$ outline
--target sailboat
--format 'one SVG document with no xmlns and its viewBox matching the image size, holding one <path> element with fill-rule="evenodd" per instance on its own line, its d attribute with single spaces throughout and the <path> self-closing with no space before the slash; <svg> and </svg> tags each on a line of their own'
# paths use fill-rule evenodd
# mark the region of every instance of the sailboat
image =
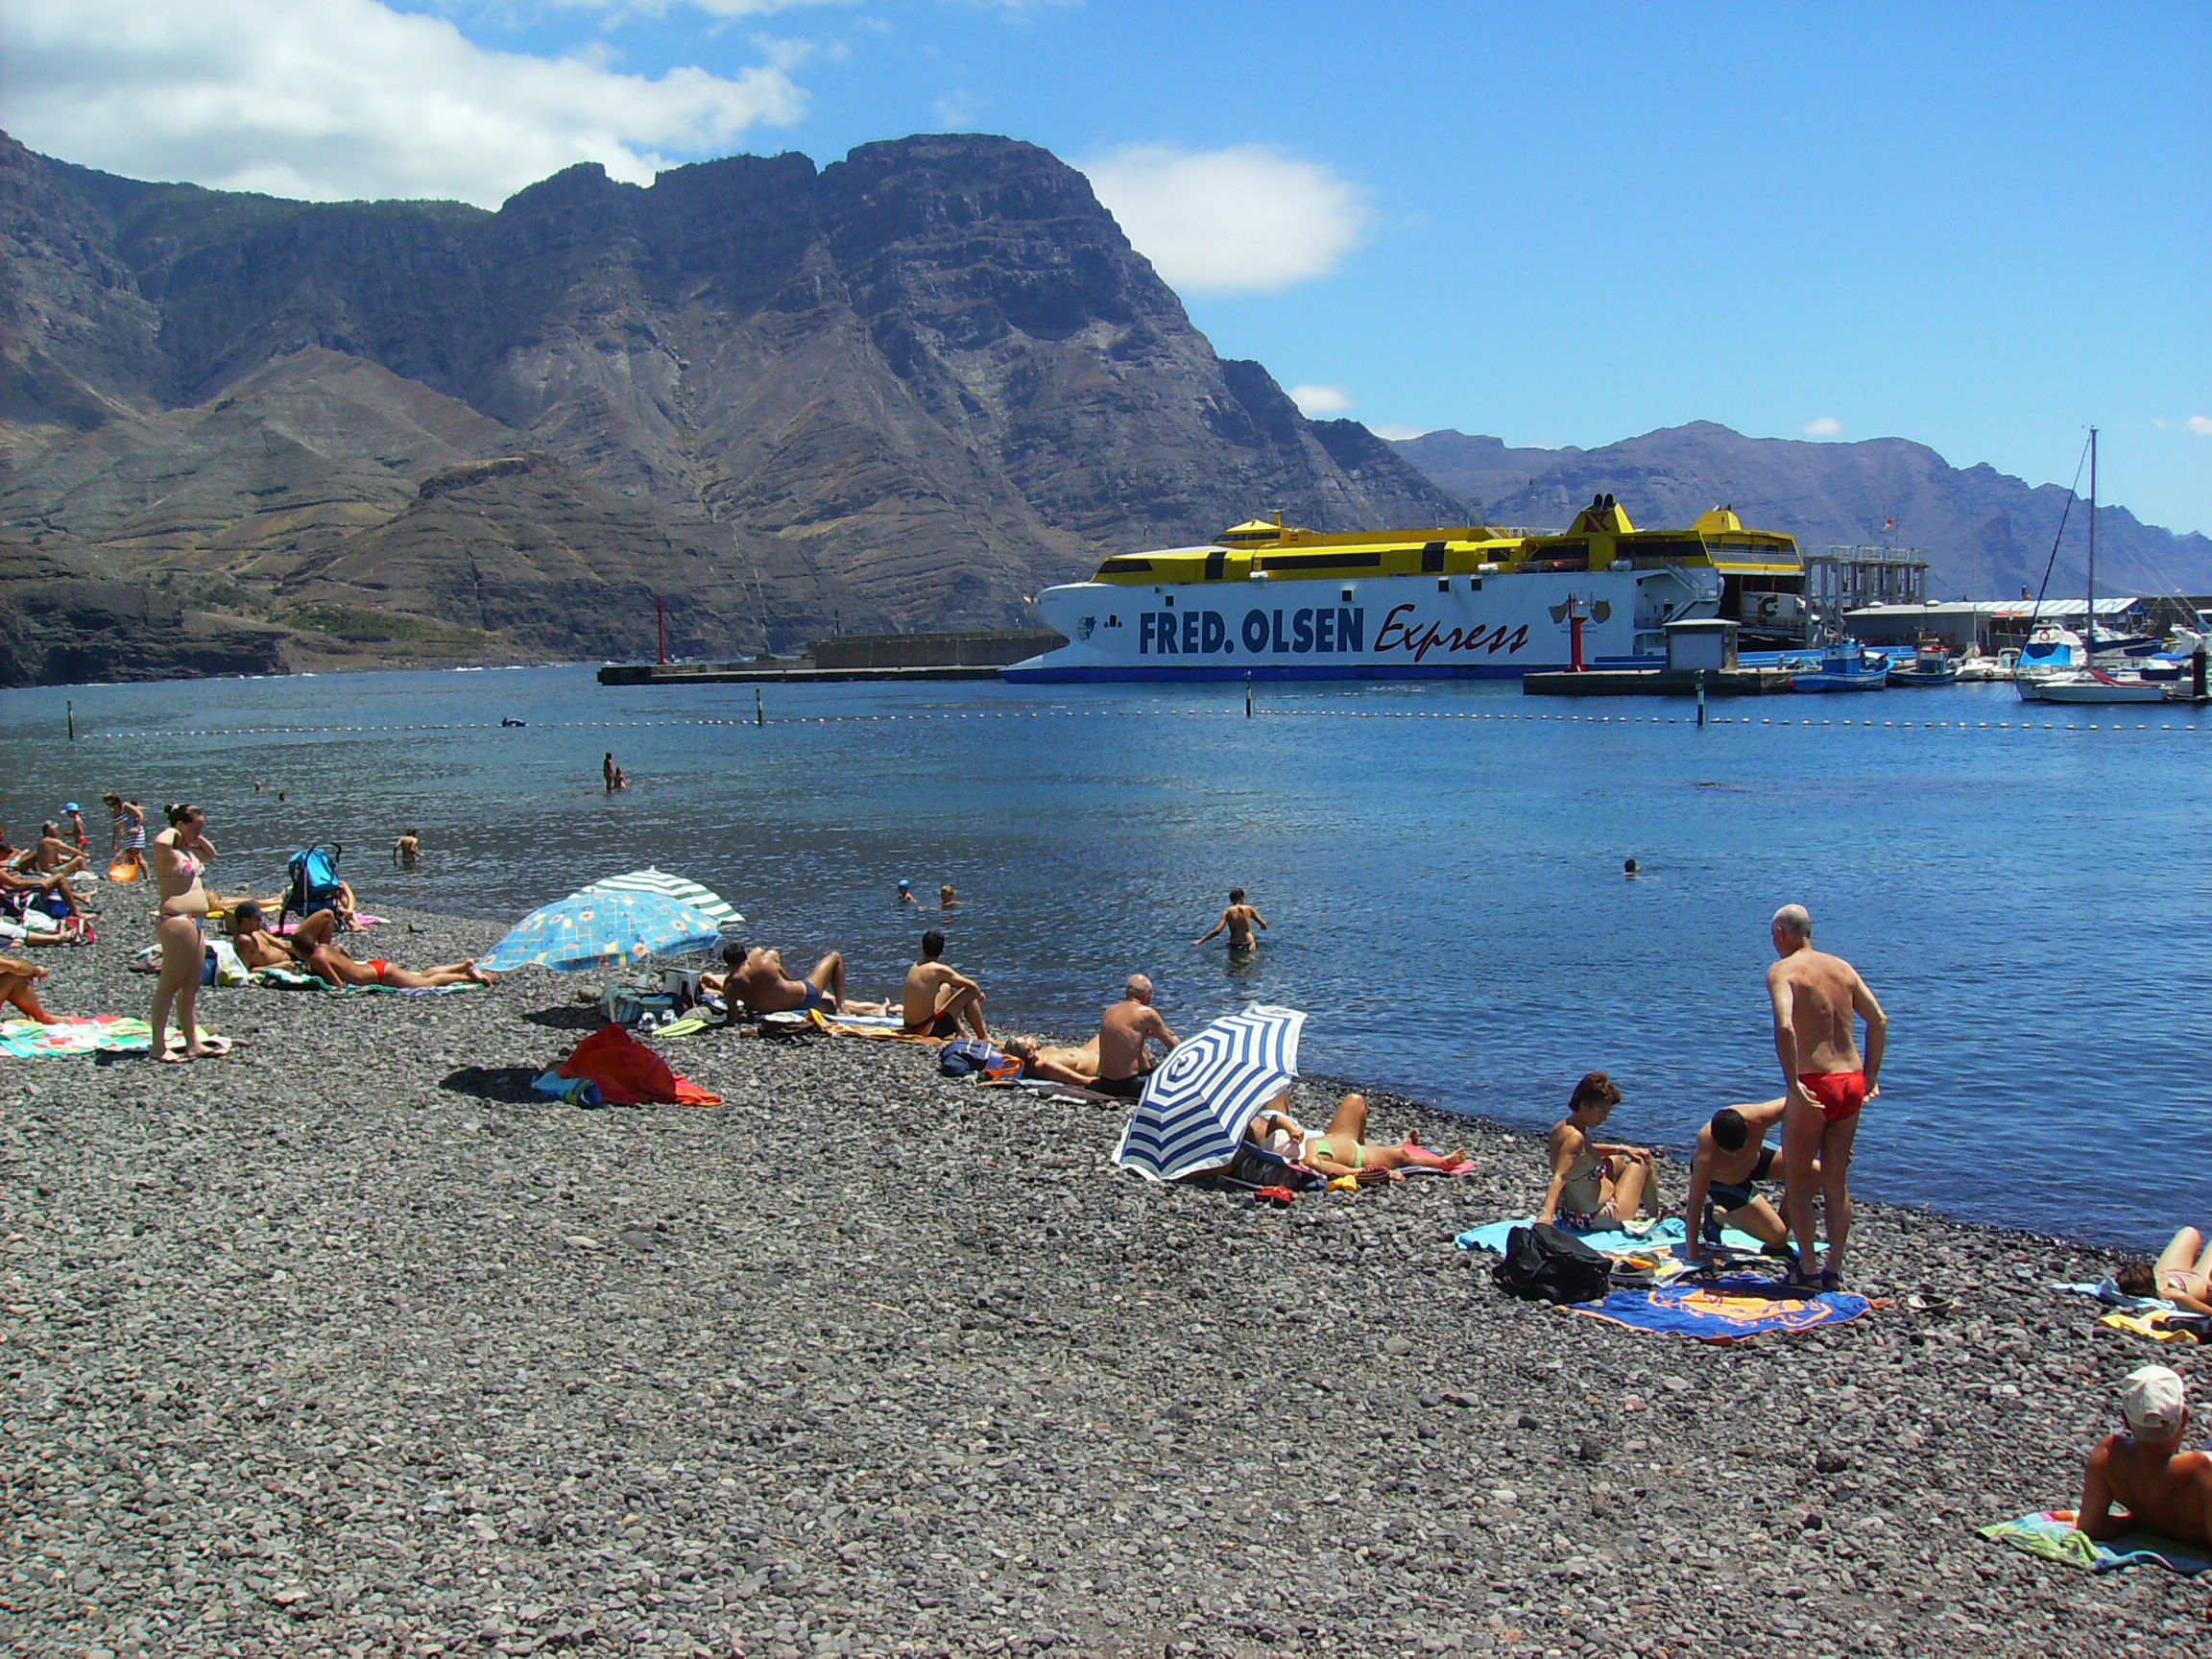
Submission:
<svg viewBox="0 0 2212 1659">
<path fill-rule="evenodd" d="M 2052 625 L 2037 630 L 2015 669 L 2015 684 L 2021 699 L 2063 703 L 2115 704 L 2162 702 L 2166 687 L 2138 674 L 2116 675 L 2097 665 L 2099 652 L 2118 650 L 2134 643 L 2097 636 L 2095 565 L 2096 559 L 2098 428 L 2092 427 L 2089 434 L 2088 547 L 2084 638 Z"/>
</svg>

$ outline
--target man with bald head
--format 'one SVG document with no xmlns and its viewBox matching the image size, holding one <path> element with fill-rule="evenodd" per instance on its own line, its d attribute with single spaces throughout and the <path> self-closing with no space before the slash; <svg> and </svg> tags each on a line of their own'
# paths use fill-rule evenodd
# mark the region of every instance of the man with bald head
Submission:
<svg viewBox="0 0 2212 1659">
<path fill-rule="evenodd" d="M 1152 1005 L 1153 985 L 1147 977 L 1139 974 L 1128 976 L 1123 998 L 1103 1012 L 1098 1039 L 1098 1076 L 1091 1087 L 1099 1093 L 1129 1099 L 1141 1097 L 1151 1064 L 1146 1045 L 1154 1040 L 1170 1050 L 1178 1041 Z"/>
<path fill-rule="evenodd" d="M 1839 1289 L 1852 1215 L 1847 1178 L 1861 1108 L 1878 1093 L 1877 1078 L 1886 1048 L 1887 1016 L 1856 970 L 1843 958 L 1813 949 L 1813 921 L 1804 906 L 1790 903 L 1774 913 L 1769 931 L 1778 959 L 1767 973 L 1775 1046 L 1787 1087 L 1783 1118 L 1786 1210 L 1797 1245 L 1791 1276 L 1799 1282 Z M 1823 1194 L 1829 1244 L 1825 1264 L 1816 1272 L 1812 1200 L 1816 1182 Z M 1863 1057 L 1856 1039 L 1855 1017 L 1865 1022 L 1866 1037 Z"/>
</svg>

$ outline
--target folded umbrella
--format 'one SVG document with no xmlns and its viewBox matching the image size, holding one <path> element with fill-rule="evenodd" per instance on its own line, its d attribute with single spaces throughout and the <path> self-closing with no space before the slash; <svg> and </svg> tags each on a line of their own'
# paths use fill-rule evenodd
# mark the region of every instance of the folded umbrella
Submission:
<svg viewBox="0 0 2212 1659">
<path fill-rule="evenodd" d="M 1224 1017 L 1179 1045 L 1152 1073 L 1117 1150 L 1115 1162 L 1154 1181 L 1170 1181 L 1224 1166 L 1235 1159 L 1245 1130 L 1256 1114 L 1296 1079 L 1298 1041 L 1306 1016 L 1304 1012 L 1255 1003 L 1239 1014 Z"/>
<path fill-rule="evenodd" d="M 641 956 L 712 950 L 720 941 L 719 924 L 714 916 L 661 895 L 641 892 L 614 892 L 587 889 L 535 910 L 515 926 L 477 966 L 496 973 L 534 964 L 567 973 L 615 966 Z"/>
</svg>

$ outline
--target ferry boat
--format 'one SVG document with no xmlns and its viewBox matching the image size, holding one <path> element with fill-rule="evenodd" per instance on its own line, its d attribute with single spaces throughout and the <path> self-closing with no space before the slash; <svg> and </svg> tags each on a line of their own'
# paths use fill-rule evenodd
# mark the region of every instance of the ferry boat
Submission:
<svg viewBox="0 0 2212 1659">
<path fill-rule="evenodd" d="M 1745 529 L 1730 508 L 1709 511 L 1686 530 L 1639 531 L 1610 494 L 1599 494 L 1564 532 L 1540 535 L 1475 525 L 1338 535 L 1255 519 L 1224 531 L 1212 544 L 1108 557 L 1090 580 L 1047 589 L 1037 599 L 1042 617 L 1069 642 L 1004 669 L 1004 679 L 1028 682 L 1452 677 L 1516 677 L 1537 669 L 1662 667 L 1669 621 L 1719 616 L 1739 620 L 1745 644 L 1801 645 L 1808 635 L 1804 565 L 1791 536 Z"/>
</svg>

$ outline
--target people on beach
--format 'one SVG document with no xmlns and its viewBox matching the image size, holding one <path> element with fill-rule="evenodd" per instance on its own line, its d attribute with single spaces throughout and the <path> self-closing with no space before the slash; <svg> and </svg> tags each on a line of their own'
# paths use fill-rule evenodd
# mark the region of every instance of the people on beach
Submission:
<svg viewBox="0 0 2212 1659">
<path fill-rule="evenodd" d="M 1551 1175 L 1537 1220 L 1583 1231 L 1605 1231 L 1628 1226 L 1647 1210 L 1657 1215 L 1655 1157 L 1651 1148 L 1599 1142 L 1594 1137 L 1622 1099 L 1622 1093 L 1604 1071 L 1591 1071 L 1578 1080 L 1571 1095 L 1568 1116 L 1552 1128 L 1548 1142 Z"/>
<path fill-rule="evenodd" d="M 1135 1099 L 1141 1097 L 1152 1065 L 1148 1046 L 1156 1042 L 1165 1049 L 1172 1049 L 1179 1041 L 1151 1004 L 1155 987 L 1146 975 L 1133 973 L 1126 981 L 1123 998 L 1103 1011 L 1096 1042 L 1098 1068 L 1093 1089 L 1119 1098 Z"/>
<path fill-rule="evenodd" d="M 882 1013 L 883 1004 L 853 1001 L 845 996 L 845 963 L 842 953 L 833 950 L 823 956 L 803 979 L 790 977 L 777 950 L 753 948 L 734 942 L 725 945 L 721 953 L 729 971 L 719 981 L 704 978 L 702 983 L 757 1013 L 809 1012 L 819 1008 L 829 1013 Z"/>
<path fill-rule="evenodd" d="M 36 992 L 36 982 L 49 976 L 46 969 L 18 958 L 0 954 L 0 1007 L 12 1007 L 24 1017 L 42 1024 L 56 1023 L 60 1018 L 44 1009 Z"/>
<path fill-rule="evenodd" d="M 186 1062 L 224 1050 L 206 1042 L 196 1022 L 196 999 L 204 967 L 204 925 L 210 903 L 202 878 L 205 865 L 217 855 L 205 836 L 204 814 L 195 805 L 176 802 L 163 809 L 169 827 L 154 837 L 150 858 L 160 906 L 156 931 L 162 963 L 152 1001 L 150 1052 L 157 1062 Z M 180 1039 L 173 1050 L 166 1036 L 171 1011 L 177 1014 Z"/>
<path fill-rule="evenodd" d="M 1785 1078 L 1784 1156 L 1788 1218 L 1796 1242 L 1791 1276 L 1800 1284 L 1839 1289 L 1852 1215 L 1847 1178 L 1862 1107 L 1879 1094 L 1877 1079 L 1886 1050 L 1887 1016 L 1863 979 L 1846 960 L 1813 948 L 1813 921 L 1803 905 L 1786 904 L 1771 919 L 1770 935 L 1778 959 L 1767 972 L 1776 1052 Z M 1815 1270 L 1813 1197 L 1816 1186 L 1822 1194 L 1828 1237 L 1827 1260 Z M 1866 1024 L 1863 1056 L 1855 1038 L 1854 1017 Z"/>
<path fill-rule="evenodd" d="M 617 766 L 614 770 L 609 792 L 622 792 L 631 787 L 631 781 L 626 773 L 621 767 Z"/>
<path fill-rule="evenodd" d="M 39 837 L 36 843 L 17 856 L 15 863 L 20 873 L 65 878 L 86 869 L 88 856 L 63 837 L 57 821 L 46 821 L 41 825 Z"/>
<path fill-rule="evenodd" d="M 983 1017 L 984 993 L 978 982 L 942 961 L 946 936 L 935 927 L 923 934 L 920 958 L 908 969 L 900 995 L 905 1034 L 946 1038 L 956 1037 L 963 1022 L 978 1040 L 991 1041 Z"/>
<path fill-rule="evenodd" d="M 247 900 L 229 905 L 227 911 L 228 926 L 240 960 L 248 969 L 289 968 L 305 964 L 307 954 L 320 946 L 328 944 L 337 930 L 338 917 L 331 909 L 317 911 L 297 921 L 290 935 L 278 934 L 269 926 L 264 907 L 258 901 Z"/>
<path fill-rule="evenodd" d="M 84 924 L 84 908 L 65 874 L 25 874 L 9 864 L 0 865 L 0 907 L 27 921 L 35 912 L 81 927 Z"/>
<path fill-rule="evenodd" d="M 2199 1229 L 2185 1226 L 2176 1232 L 2154 1262 L 2138 1259 L 2124 1262 L 2115 1276 L 2115 1286 L 2125 1295 L 2164 1299 L 2187 1312 L 2212 1314 L 2212 1246 Z"/>
<path fill-rule="evenodd" d="M 611 751 L 603 756 L 603 784 L 606 792 L 612 793 L 615 786 L 616 770 Z"/>
<path fill-rule="evenodd" d="M 1684 1214 L 1692 1229 L 1686 1251 L 1693 1262 L 1710 1261 L 1710 1246 L 1719 1246 L 1723 1226 L 1752 1236 L 1767 1246 L 1787 1245 L 1788 1224 L 1767 1199 L 1757 1191 L 1758 1183 L 1778 1181 L 1778 1149 L 1765 1143 L 1765 1135 L 1782 1121 L 1787 1101 L 1780 1097 L 1769 1101 L 1727 1107 L 1716 1113 L 1699 1131 L 1694 1150 Z"/>
<path fill-rule="evenodd" d="M 939 900 L 941 911 L 960 907 L 954 887 L 948 882 L 940 886 Z"/>
<path fill-rule="evenodd" d="M 1355 1093 L 1344 1094 L 1324 1132 L 1310 1132 L 1286 1114 L 1290 1093 L 1286 1090 L 1248 1124 L 1245 1135 L 1257 1144 L 1326 1176 L 1363 1183 L 1379 1180 L 1405 1180 L 1404 1170 L 1410 1166 L 1452 1170 L 1466 1163 L 1464 1147 L 1441 1154 L 1422 1146 L 1410 1137 L 1398 1144 L 1367 1142 L 1368 1110 L 1364 1095 Z"/>
<path fill-rule="evenodd" d="M 1257 941 L 1252 929 L 1255 925 L 1262 930 L 1268 929 L 1268 924 L 1246 900 L 1245 890 L 1239 887 L 1230 890 L 1228 904 L 1214 927 L 1193 944 L 1201 948 L 1226 930 L 1229 936 L 1227 949 L 1233 953 L 1247 952 L 1256 949 Z"/>
<path fill-rule="evenodd" d="M 334 941 L 315 944 L 300 959 L 300 965 L 308 973 L 337 987 L 377 985 L 396 990 L 431 989 L 467 982 L 490 986 L 496 984 L 496 975 L 476 966 L 473 958 L 415 972 L 385 959 L 356 960 Z"/>
<path fill-rule="evenodd" d="M 1034 1035 L 1017 1034 L 1000 1038 L 999 1046 L 1022 1065 L 1022 1077 L 1087 1089 L 1094 1087 L 1098 1070 L 1097 1040 L 1095 1036 L 1084 1045 L 1071 1046 L 1046 1045 Z"/>
<path fill-rule="evenodd" d="M 2212 1456 L 2180 1447 L 2189 1417 L 2183 1378 L 2167 1366 L 2152 1364 L 2134 1371 L 2122 1383 L 2120 1403 L 2128 1432 L 2108 1435 L 2094 1448 L 2087 1460 L 2076 1527 L 2094 1540 L 2110 1540 L 2139 1529 L 2202 1548 L 2212 1546 Z"/>
<path fill-rule="evenodd" d="M 136 880 L 143 874 L 146 840 L 144 812 L 137 803 L 126 800 L 111 790 L 101 797 L 111 815 L 110 873 L 122 879 Z M 126 876 L 117 871 L 118 865 L 129 872 Z"/>
<path fill-rule="evenodd" d="M 918 901 L 912 891 L 909 878 L 901 878 L 896 881 L 896 903 L 902 907 L 913 906 L 918 907 Z"/>
<path fill-rule="evenodd" d="M 391 851 L 392 861 L 397 868 L 413 869 L 419 864 L 421 854 L 419 830 L 410 826 L 400 837 L 396 840 Z"/>
<path fill-rule="evenodd" d="M 67 836 L 81 856 L 88 853 L 89 840 L 80 803 L 70 802 L 64 805 L 62 823 Z"/>
</svg>

